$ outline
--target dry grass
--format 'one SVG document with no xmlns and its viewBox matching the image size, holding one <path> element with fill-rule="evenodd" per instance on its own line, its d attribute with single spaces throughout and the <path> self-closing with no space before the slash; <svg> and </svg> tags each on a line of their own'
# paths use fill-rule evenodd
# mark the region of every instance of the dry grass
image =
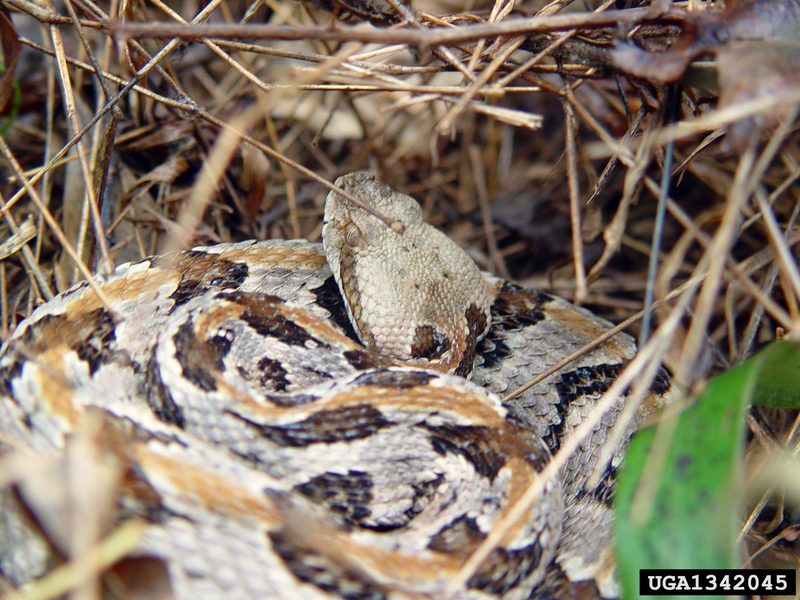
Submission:
<svg viewBox="0 0 800 600">
<path fill-rule="evenodd" d="M 796 90 L 717 111 L 698 88 L 684 87 L 674 125 L 663 127 L 668 106 L 665 87 L 628 79 L 599 64 L 587 64 L 564 52 L 557 63 L 551 55 L 589 32 L 599 44 L 609 23 L 635 24 L 615 11 L 595 17 L 566 12 L 558 33 L 540 34 L 534 54 L 520 50 L 522 30 L 503 29 L 508 6 L 500 3 L 439 19 L 430 15 L 456 11 L 432 4 L 415 17 L 415 25 L 378 29 L 332 24 L 330 13 L 294 2 L 160 2 L 95 3 L 90 0 L 67 0 L 60 15 L 37 3 L 19 0 L 0 2 L 10 11 L 23 47 L 16 73 L 23 94 L 18 116 L 0 139 L 3 217 L 0 271 L 0 326 L 4 339 L 35 306 L 77 281 L 137 257 L 194 245 L 257 238 L 319 238 L 324 195 L 337 174 L 371 168 L 394 187 L 419 198 L 431 221 L 468 248 L 481 267 L 577 300 L 637 335 L 645 308 L 648 266 L 659 201 L 666 210 L 652 285 L 654 308 L 648 343 L 626 377 L 632 382 L 664 360 L 684 388 L 741 360 L 782 331 L 800 334 L 800 276 L 797 265 L 800 161 L 794 111 L 789 110 L 767 137 L 754 136 L 738 151 L 726 146 L 725 128 L 749 117 L 763 117 L 800 101 Z M 755 411 L 750 420 L 755 445 L 797 444 L 798 422 L 787 416 Z M 178 31 L 193 41 L 124 36 L 149 31 L 103 27 L 111 23 L 164 22 L 163 37 Z M 516 8 L 545 17 L 569 2 L 526 2 Z M 663 194 L 662 169 L 669 140 L 674 140 L 670 196 Z M 457 26 L 485 22 L 479 38 L 461 35 Z M 244 22 L 265 25 L 248 39 L 236 35 Z M 755 534 L 765 539 L 789 528 L 776 511 L 775 529 Z M 533 21 L 526 31 L 545 31 L 548 21 Z M 206 21 L 205 30 L 174 26 Z M 666 25 L 652 35 L 673 36 Z M 563 24 L 584 25 L 581 35 Z"/>
</svg>

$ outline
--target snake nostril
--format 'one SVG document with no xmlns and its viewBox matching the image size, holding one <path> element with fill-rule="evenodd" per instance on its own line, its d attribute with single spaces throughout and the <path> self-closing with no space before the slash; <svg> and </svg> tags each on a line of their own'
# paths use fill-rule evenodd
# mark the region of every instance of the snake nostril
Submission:
<svg viewBox="0 0 800 600">
<path fill-rule="evenodd" d="M 351 247 L 359 247 L 363 246 L 364 238 L 363 234 L 356 224 L 351 221 L 343 227 L 343 237 L 346 244 Z"/>
</svg>

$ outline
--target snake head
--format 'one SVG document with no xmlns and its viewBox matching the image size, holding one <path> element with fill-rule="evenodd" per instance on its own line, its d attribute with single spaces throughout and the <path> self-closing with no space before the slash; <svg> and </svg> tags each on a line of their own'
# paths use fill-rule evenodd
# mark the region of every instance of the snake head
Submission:
<svg viewBox="0 0 800 600">
<path fill-rule="evenodd" d="M 356 172 L 337 178 L 336 185 L 360 200 L 368 207 L 402 227 L 394 227 L 335 191 L 330 192 L 326 200 L 323 243 L 328 261 L 345 302 L 352 325 L 365 345 L 385 356 L 405 362 L 465 376 L 471 372 L 477 342 L 487 332 L 490 322 L 490 287 L 474 262 L 459 246 L 437 229 L 424 222 L 420 206 L 412 197 L 397 192 L 368 172 Z"/>
</svg>

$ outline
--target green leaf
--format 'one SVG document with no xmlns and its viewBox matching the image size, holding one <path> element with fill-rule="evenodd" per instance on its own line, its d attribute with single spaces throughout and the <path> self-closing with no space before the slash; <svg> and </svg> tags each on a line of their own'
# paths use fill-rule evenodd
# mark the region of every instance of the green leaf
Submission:
<svg viewBox="0 0 800 600">
<path fill-rule="evenodd" d="M 771 343 L 762 350 L 757 355 L 762 361 L 752 401 L 754 405 L 776 408 L 800 408 L 800 344 L 780 340 Z"/>
<path fill-rule="evenodd" d="M 615 503 L 615 539 L 624 598 L 638 598 L 639 570 L 643 568 L 734 568 L 739 566 L 739 552 L 736 540 L 739 524 L 738 504 L 745 417 L 749 404 L 753 401 L 770 406 L 797 406 L 800 374 L 800 346 L 786 342 L 775 342 L 745 362 L 712 380 L 697 399 L 681 412 L 667 417 L 656 427 L 640 431 L 631 442 L 619 479 Z"/>
</svg>

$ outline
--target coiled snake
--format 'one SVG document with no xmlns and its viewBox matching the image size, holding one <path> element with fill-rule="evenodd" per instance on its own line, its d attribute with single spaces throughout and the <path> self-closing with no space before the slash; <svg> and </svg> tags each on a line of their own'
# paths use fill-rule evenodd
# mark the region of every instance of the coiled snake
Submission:
<svg viewBox="0 0 800 600">
<path fill-rule="evenodd" d="M 325 206 L 324 247 L 304 241 L 245 242 L 207 247 L 122 265 L 112 276 L 97 279 L 107 305 L 85 281 L 42 306 L 21 324 L 0 355 L 4 398 L 0 404 L 0 438 L 6 448 L 29 448 L 51 458 L 55 474 L 70 471 L 70 447 L 87 435 L 103 451 L 94 470 L 113 462 L 107 514 L 95 517 L 99 536 L 127 519 L 140 518 L 148 525 L 133 549 L 110 569 L 119 586 L 130 573 L 158 579 L 175 598 L 368 598 L 441 597 L 450 578 L 538 475 L 544 464 L 635 352 L 631 338 L 621 333 L 505 405 L 496 396 L 514 388 L 608 330 L 608 323 L 564 300 L 484 275 L 455 243 L 422 220 L 420 205 L 364 172 L 342 176 L 336 183 L 402 227 L 391 227 L 332 191 Z M 541 500 L 510 531 L 478 569 L 457 597 L 561 597 L 573 592 L 615 595 L 607 502 L 620 447 L 598 488 L 584 485 L 623 400 L 567 464 L 561 481 L 548 482 Z M 0 543 L 0 575 L 17 586 L 42 575 L 75 552 L 64 508 L 92 502 L 90 487 L 69 497 L 63 477 L 22 474 L 4 488 Z M 89 416 L 102 425 L 81 436 Z M 667 386 L 665 379 L 653 388 L 655 399 Z"/>
</svg>

